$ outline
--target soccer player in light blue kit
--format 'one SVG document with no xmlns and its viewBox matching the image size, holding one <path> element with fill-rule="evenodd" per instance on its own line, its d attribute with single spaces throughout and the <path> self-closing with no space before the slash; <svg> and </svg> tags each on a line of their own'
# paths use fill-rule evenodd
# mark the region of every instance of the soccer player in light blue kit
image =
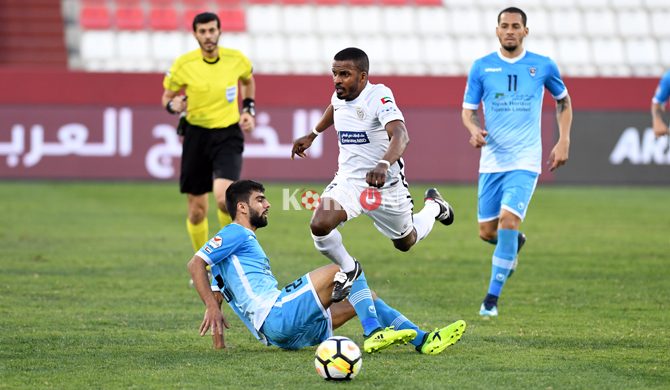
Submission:
<svg viewBox="0 0 670 390">
<path fill-rule="evenodd" d="M 654 95 L 651 108 L 653 129 L 656 137 L 660 137 L 669 133 L 668 121 L 664 118 L 664 111 L 670 97 L 670 71 L 667 71 L 660 80 Z"/>
<path fill-rule="evenodd" d="M 358 314 L 366 337 L 362 348 L 370 354 L 395 344 L 411 342 L 419 353 L 435 355 L 457 342 L 465 330 L 466 324 L 461 320 L 431 332 L 425 332 L 379 298 L 369 288 L 363 271 L 353 283 L 348 301 L 334 302 L 331 297 L 335 274 L 340 271 L 338 265 L 332 264 L 317 269 L 301 277 L 279 290 L 277 281 L 271 272 L 269 260 L 257 240 L 255 230 L 267 225 L 270 205 L 264 194 L 264 187 L 259 183 L 248 180 L 233 182 L 226 192 L 227 209 L 234 221 L 222 229 L 195 254 L 188 265 L 196 290 L 207 307 L 200 328 L 201 337 L 211 328 L 215 348 L 225 348 L 223 329 L 230 327 L 221 310 L 221 304 L 224 299 L 256 338 L 267 345 L 274 345 L 284 349 L 295 349 L 318 344 L 332 335 L 332 331 Z M 211 287 L 207 275 L 206 265 L 211 266 L 212 278 Z"/>
<path fill-rule="evenodd" d="M 473 147 L 481 149 L 478 190 L 478 209 L 479 235 L 481 239 L 495 245 L 492 261 L 492 269 L 488 292 L 481 305 L 479 314 L 484 317 L 498 316 L 498 299 L 504 284 L 516 267 L 518 251 L 525 242 L 525 235 L 519 232 L 519 227 L 525 216 L 541 170 L 542 149 L 541 144 L 541 112 L 545 86 L 557 103 L 557 118 L 559 130 L 559 139 L 550 154 L 548 163 L 551 171 L 566 163 L 569 151 L 572 110 L 568 92 L 560 76 L 557 66 L 550 58 L 526 51 L 523 46 L 523 40 L 528 34 L 526 13 L 517 8 L 511 7 L 499 12 L 496 32 L 501 46 L 499 50 L 475 61 L 470 71 L 463 102 L 462 121 L 471 134 L 469 142 Z M 483 107 L 485 127 L 481 126 L 477 112 L 481 101 Z"/>
</svg>

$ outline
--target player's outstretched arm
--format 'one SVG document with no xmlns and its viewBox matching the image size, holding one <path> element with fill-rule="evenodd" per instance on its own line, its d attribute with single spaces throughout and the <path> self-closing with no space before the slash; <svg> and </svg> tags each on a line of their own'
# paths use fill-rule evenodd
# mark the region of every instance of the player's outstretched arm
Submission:
<svg viewBox="0 0 670 390">
<path fill-rule="evenodd" d="M 651 107 L 652 121 L 653 130 L 656 137 L 660 137 L 669 133 L 669 128 L 666 121 L 664 117 L 664 104 L 660 103 L 653 102 Z"/>
<path fill-rule="evenodd" d="M 566 163 L 569 157 L 570 138 L 571 126 L 573 114 L 569 95 L 566 95 L 565 97 L 557 101 L 556 105 L 557 113 L 557 118 L 559 130 L 559 139 L 550 154 L 548 163 L 550 164 L 550 171 L 553 171 Z"/>
<path fill-rule="evenodd" d="M 206 268 L 206 262 L 195 254 L 188 264 L 188 268 L 192 278 L 195 288 L 205 305 L 206 309 L 204 317 L 199 329 L 201 337 L 203 336 L 211 329 L 214 340 L 220 339 L 219 348 L 225 348 L 225 344 L 223 334 L 225 328 L 230 327 L 221 310 L 220 304 L 211 290 Z"/>
<path fill-rule="evenodd" d="M 463 109 L 461 115 L 463 124 L 470 133 L 470 137 L 469 142 L 472 146 L 476 148 L 480 148 L 486 144 L 485 136 L 489 133 L 484 129 L 481 126 L 477 112 L 477 110 Z"/>
<path fill-rule="evenodd" d="M 295 140 L 292 148 L 291 157 L 292 161 L 296 155 L 303 158 L 307 157 L 305 151 L 309 148 L 318 135 L 334 124 L 334 111 L 332 105 L 329 105 L 324 112 L 324 113 L 319 121 L 314 127 L 311 132 Z"/>
</svg>

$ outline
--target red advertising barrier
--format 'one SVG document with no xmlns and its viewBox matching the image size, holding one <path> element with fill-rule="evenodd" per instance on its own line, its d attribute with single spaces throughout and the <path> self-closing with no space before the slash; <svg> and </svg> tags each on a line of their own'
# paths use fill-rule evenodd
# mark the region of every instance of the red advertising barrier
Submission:
<svg viewBox="0 0 670 390">
<path fill-rule="evenodd" d="M 175 132 L 176 117 L 167 114 L 160 104 L 162 74 L 109 74 L 58 72 L 0 71 L 0 81 L 4 93 L 0 94 L 0 178 L 29 179 L 45 178 L 64 179 L 175 179 L 179 172 L 180 141 Z M 334 129 L 328 130 L 308 152 L 309 159 L 290 161 L 290 149 L 293 139 L 308 132 L 320 117 L 332 94 L 332 82 L 328 76 L 277 76 L 257 75 L 257 129 L 246 137 L 243 176 L 263 180 L 330 180 L 337 167 L 337 143 Z M 410 77 L 371 77 L 372 82 L 390 85 L 405 116 L 411 141 L 405 154 L 406 172 L 410 181 L 436 181 L 469 182 L 476 180 L 479 152 L 468 144 L 468 134 L 460 121 L 460 106 L 466 78 Z M 648 112 L 650 99 L 657 81 L 652 79 L 568 79 L 567 83 L 576 111 L 615 111 Z M 543 124 L 544 152 L 548 155 L 555 138 L 555 117 L 551 100 L 547 98 Z M 553 176 L 546 172 L 542 180 L 554 180 Z M 573 132 L 582 131 L 576 123 Z"/>
</svg>

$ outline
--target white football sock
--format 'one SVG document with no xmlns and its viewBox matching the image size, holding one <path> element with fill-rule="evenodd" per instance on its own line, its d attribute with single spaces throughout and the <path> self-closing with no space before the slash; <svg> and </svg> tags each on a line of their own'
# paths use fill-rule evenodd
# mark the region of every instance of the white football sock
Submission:
<svg viewBox="0 0 670 390">
<path fill-rule="evenodd" d="M 440 210 L 440 206 L 435 201 L 431 200 L 427 200 L 425 203 L 424 208 L 419 212 L 413 215 L 414 227 L 417 233 L 417 241 L 420 241 L 428 235 L 432 229 L 435 222 L 435 217 L 439 214 Z"/>
<path fill-rule="evenodd" d="M 318 236 L 312 235 L 316 249 L 331 260 L 335 264 L 339 265 L 342 271 L 347 272 L 354 270 L 355 264 L 353 257 L 348 253 L 342 242 L 342 237 L 337 229 L 333 229 L 330 233 L 325 236 Z"/>
</svg>

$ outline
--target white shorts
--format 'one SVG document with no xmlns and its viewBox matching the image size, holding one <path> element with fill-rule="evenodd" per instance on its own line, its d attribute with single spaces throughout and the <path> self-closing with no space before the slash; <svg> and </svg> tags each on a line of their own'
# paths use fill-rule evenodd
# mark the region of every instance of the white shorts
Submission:
<svg viewBox="0 0 670 390">
<path fill-rule="evenodd" d="M 337 175 L 322 193 L 321 198 L 331 198 L 337 202 L 347 214 L 347 221 L 355 218 L 362 214 L 368 215 L 373 221 L 376 228 L 385 236 L 393 240 L 402 238 L 410 234 L 413 228 L 413 202 L 408 189 L 403 180 L 398 180 L 391 185 L 378 189 L 370 187 L 364 181 L 349 179 Z M 377 199 L 381 194 L 381 202 Z"/>
</svg>

